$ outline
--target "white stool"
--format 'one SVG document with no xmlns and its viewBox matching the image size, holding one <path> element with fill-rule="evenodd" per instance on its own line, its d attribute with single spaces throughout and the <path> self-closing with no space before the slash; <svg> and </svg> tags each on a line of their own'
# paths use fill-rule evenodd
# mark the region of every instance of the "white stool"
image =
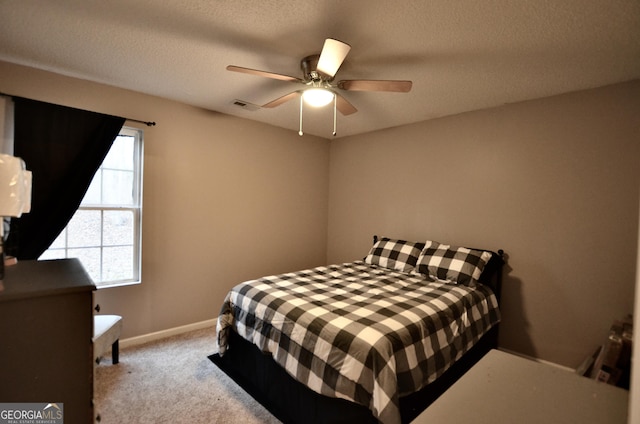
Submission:
<svg viewBox="0 0 640 424">
<path fill-rule="evenodd" d="M 96 359 L 96 363 L 98 363 L 101 356 L 111 348 L 112 356 L 112 363 L 116 365 L 119 361 L 119 340 L 122 328 L 122 317 L 115 315 L 94 315 L 94 329 L 93 344 L 94 356 Z"/>
</svg>

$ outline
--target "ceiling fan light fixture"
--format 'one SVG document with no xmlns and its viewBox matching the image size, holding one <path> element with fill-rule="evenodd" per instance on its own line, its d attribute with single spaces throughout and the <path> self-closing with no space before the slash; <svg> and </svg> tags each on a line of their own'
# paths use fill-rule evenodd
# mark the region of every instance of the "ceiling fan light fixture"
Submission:
<svg viewBox="0 0 640 424">
<path fill-rule="evenodd" d="M 342 80 L 336 84 L 332 84 L 336 74 L 351 48 L 348 44 L 338 40 L 327 38 L 320 54 L 311 55 L 302 59 L 300 66 L 303 73 L 303 79 L 286 75 L 231 65 L 227 66 L 226 70 L 302 84 L 306 87 L 291 92 L 261 106 L 263 108 L 274 108 L 288 101 L 299 97 L 300 115 L 299 133 L 302 137 L 303 106 L 306 102 L 309 106 L 318 108 L 326 106 L 333 102 L 333 135 L 336 137 L 337 111 L 346 116 L 357 112 L 356 108 L 336 90 L 358 91 L 410 92 L 412 85 L 412 81 L 378 80 Z M 246 108 L 245 101 L 237 101 L 233 103 Z"/>
<path fill-rule="evenodd" d="M 311 88 L 304 90 L 302 96 L 305 102 L 309 105 L 315 107 L 322 107 L 327 105 L 334 100 L 335 95 L 332 91 L 322 88 Z"/>
</svg>

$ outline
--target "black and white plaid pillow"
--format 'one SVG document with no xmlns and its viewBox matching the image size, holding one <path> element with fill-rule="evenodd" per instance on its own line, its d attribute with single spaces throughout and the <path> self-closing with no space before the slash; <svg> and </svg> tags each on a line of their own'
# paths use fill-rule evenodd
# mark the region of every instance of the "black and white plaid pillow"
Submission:
<svg viewBox="0 0 640 424">
<path fill-rule="evenodd" d="M 375 242 L 369 253 L 364 259 L 365 263 L 371 264 L 399 271 L 408 272 L 414 269 L 417 260 L 422 250 L 424 243 L 392 239 L 384 237 Z"/>
<path fill-rule="evenodd" d="M 491 252 L 470 249 L 463 247 L 457 247 L 446 245 L 433 241 L 427 241 L 417 261 L 414 272 L 426 275 L 432 278 L 454 284 L 461 284 L 473 286 L 480 277 L 484 268 L 491 257 Z"/>
</svg>

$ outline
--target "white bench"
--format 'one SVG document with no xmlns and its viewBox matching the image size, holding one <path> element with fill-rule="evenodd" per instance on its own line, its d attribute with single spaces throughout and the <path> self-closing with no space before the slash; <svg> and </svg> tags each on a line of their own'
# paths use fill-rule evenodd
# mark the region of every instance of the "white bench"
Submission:
<svg viewBox="0 0 640 424">
<path fill-rule="evenodd" d="M 94 356 L 96 359 L 96 363 L 99 363 L 100 357 L 111 348 L 112 354 L 112 363 L 116 365 L 119 361 L 119 340 L 122 328 L 122 317 L 115 315 L 94 315 L 94 329 L 93 344 Z"/>
</svg>

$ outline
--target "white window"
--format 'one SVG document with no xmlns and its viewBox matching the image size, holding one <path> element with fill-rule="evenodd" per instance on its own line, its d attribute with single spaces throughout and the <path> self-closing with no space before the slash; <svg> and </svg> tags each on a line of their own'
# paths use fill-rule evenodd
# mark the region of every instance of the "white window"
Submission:
<svg viewBox="0 0 640 424">
<path fill-rule="evenodd" d="M 78 257 L 98 288 L 140 283 L 142 204 L 142 179 L 143 133 L 138 129 L 123 127 L 95 176 L 78 209 L 64 230 L 39 259 L 69 258 Z"/>
</svg>

